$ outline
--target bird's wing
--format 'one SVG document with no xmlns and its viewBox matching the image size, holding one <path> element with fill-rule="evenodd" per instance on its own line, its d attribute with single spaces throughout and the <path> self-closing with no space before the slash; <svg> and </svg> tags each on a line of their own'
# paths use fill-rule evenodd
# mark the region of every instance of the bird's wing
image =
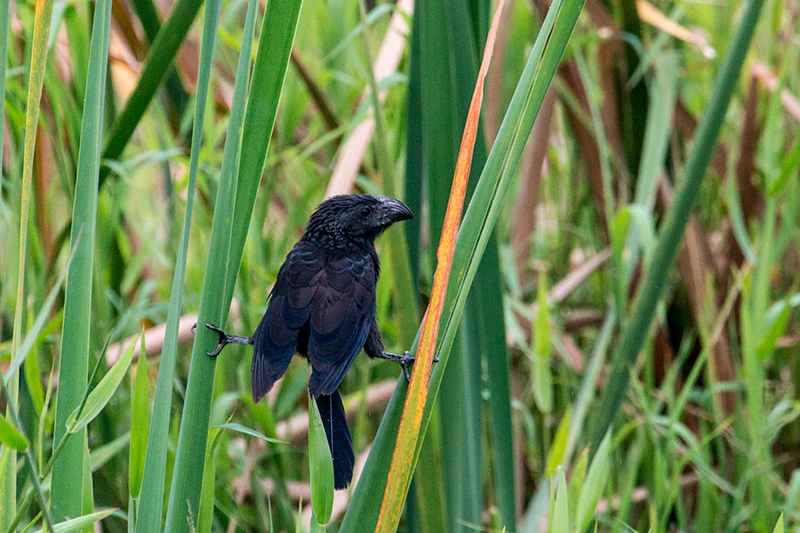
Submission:
<svg viewBox="0 0 800 533">
<path fill-rule="evenodd" d="M 254 353 L 251 371 L 251 389 L 254 402 L 258 402 L 272 387 L 277 380 L 285 373 L 297 347 L 300 330 L 309 320 L 312 312 L 312 303 L 321 278 L 325 270 L 325 257 L 315 245 L 301 240 L 288 255 L 278 274 L 267 310 L 254 334 Z"/>
<path fill-rule="evenodd" d="M 344 257 L 328 260 L 313 299 L 310 321 L 310 336 L 308 350 L 308 357 L 313 369 L 308 389 L 314 397 L 319 394 L 330 395 L 336 390 L 353 361 L 364 345 L 375 313 L 375 291 L 377 278 L 373 259 L 367 254 L 353 254 Z"/>
</svg>

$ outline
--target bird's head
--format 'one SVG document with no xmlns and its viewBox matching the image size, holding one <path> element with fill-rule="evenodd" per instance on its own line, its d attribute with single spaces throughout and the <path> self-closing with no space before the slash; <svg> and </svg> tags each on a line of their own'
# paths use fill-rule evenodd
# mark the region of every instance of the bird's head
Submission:
<svg viewBox="0 0 800 533">
<path fill-rule="evenodd" d="M 330 244 L 335 247 L 345 246 L 348 241 L 356 243 L 371 242 L 386 229 L 396 222 L 413 218 L 413 213 L 404 203 L 394 198 L 385 196 L 375 197 L 365 194 L 337 195 L 322 202 L 309 221 L 304 237 L 323 245 Z"/>
</svg>

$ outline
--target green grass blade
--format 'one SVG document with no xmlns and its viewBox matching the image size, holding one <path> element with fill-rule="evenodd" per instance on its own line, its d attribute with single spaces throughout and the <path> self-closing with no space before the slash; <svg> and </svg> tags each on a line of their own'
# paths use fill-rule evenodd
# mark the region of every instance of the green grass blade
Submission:
<svg viewBox="0 0 800 533">
<path fill-rule="evenodd" d="M 131 4 L 137 15 L 147 38 L 151 45 L 155 42 L 162 26 L 158 12 L 152 0 L 132 0 Z M 165 86 L 166 92 L 175 107 L 176 115 L 181 116 L 188 101 L 189 97 L 174 66 L 168 68 L 166 73 Z"/>
<path fill-rule="evenodd" d="M 464 117 L 458 121 L 455 66 L 451 62 L 454 53 L 446 2 L 421 2 L 416 5 L 415 19 L 419 19 L 420 71 L 421 108 L 419 112 L 421 130 L 422 170 L 427 177 L 427 202 L 430 212 L 427 231 L 431 238 L 429 255 L 433 256 L 438 247 L 460 140 L 458 134 L 463 128 Z M 442 486 L 445 499 L 446 529 L 456 529 L 464 527 L 459 521 L 474 523 L 474 515 L 465 508 L 469 505 L 465 493 L 470 477 L 465 474 L 474 465 L 464 463 L 468 438 L 464 426 L 465 418 L 461 375 L 463 354 L 457 348 L 454 352 L 455 360 L 441 394 L 450 400 L 441 402 L 439 442 L 433 445 L 444 451 L 441 455 L 441 480 L 435 478 L 433 482 Z M 474 67 L 470 73 L 464 73 L 474 84 Z M 448 446 L 442 445 L 445 440 L 449 442 Z M 462 25 L 467 22 L 462 20 L 458 23 Z M 471 49 L 472 42 L 466 41 Z M 459 435 L 455 441 L 453 435 Z"/>
<path fill-rule="evenodd" d="M 198 319 L 199 324 L 213 323 L 222 324 L 226 320 L 263 164 L 296 29 L 301 2 L 294 0 L 273 0 L 267 5 L 253 77 L 250 94 L 241 139 L 238 134 L 241 123 L 231 117 L 223 158 Z M 199 327 L 194 344 L 176 457 L 166 525 L 170 532 L 187 532 L 189 527 L 185 517 L 198 511 L 210 417 L 216 361 L 204 353 L 217 345 L 217 336 L 207 328 Z M 238 166 L 239 141 L 248 148 L 242 151 L 241 160 Z M 236 80 L 246 83 L 246 76 L 238 76 Z"/>
<path fill-rule="evenodd" d="M 149 488 L 142 494 L 138 509 L 139 513 L 136 524 L 136 532 L 141 533 L 157 530 L 161 527 L 165 473 L 167 466 L 168 433 L 178 341 L 178 330 L 181 314 L 189 241 L 194 203 L 208 88 L 213 60 L 221 1 L 206 8 L 217 12 L 217 16 L 206 17 L 203 43 L 198 69 L 199 73 L 192 143 L 187 201 L 174 273 L 164 341 L 153 409 L 152 430 L 149 434 L 142 483 Z M 246 17 L 234 95 L 234 104 L 231 110 L 231 120 L 235 123 L 236 117 L 242 113 L 242 93 L 246 89 L 255 16 L 254 0 L 250 0 Z"/>
<path fill-rule="evenodd" d="M 54 525 L 52 529 L 52 533 L 71 533 L 77 531 L 85 530 L 86 527 L 92 525 L 96 522 L 112 514 L 117 509 L 108 509 L 106 510 L 92 513 L 87 515 L 83 515 L 76 518 L 64 521 Z M 36 533 L 42 533 L 42 529 L 36 531 Z"/>
<path fill-rule="evenodd" d="M 546 92 L 554 76 L 583 5 L 581 0 L 567 2 L 554 2 L 547 16 L 527 63 L 478 183 L 472 200 L 464 216 L 456 247 L 447 298 L 441 321 L 445 325 L 437 354 L 441 361 L 434 367 L 429 387 L 432 392 L 426 405 L 422 426 L 423 433 L 430 418 L 432 407 L 435 403 L 435 394 L 441 383 L 444 365 L 451 346 L 469 287 L 477 269 L 480 257 L 487 244 L 501 205 Z M 342 526 L 342 531 L 358 531 L 375 529 L 382 499 L 373 494 L 372 487 L 385 486 L 393 450 L 392 445 L 398 430 L 407 384 L 401 379 L 389 403 L 359 483 L 356 487 Z"/>
<path fill-rule="evenodd" d="M 64 315 L 59 368 L 59 385 L 56 396 L 54 441 L 58 442 L 65 434 L 67 420 L 83 399 L 86 390 L 90 347 L 91 305 L 98 190 L 98 176 L 100 164 L 100 151 L 104 111 L 111 4 L 111 0 L 100 0 L 95 9 L 79 151 L 70 248 L 75 250 L 75 255 L 69 267 L 65 292 Z M 75 474 L 84 470 L 84 455 L 85 429 L 68 440 L 53 467 L 51 496 L 56 520 L 83 515 L 83 478 Z"/>
<path fill-rule="evenodd" d="M 162 26 L 148 53 L 136 88 L 113 125 L 103 152 L 103 159 L 118 159 L 147 108 L 185 38 L 202 4 L 202 0 L 178 0 L 166 24 Z M 106 169 L 101 177 L 105 177 Z"/>
<path fill-rule="evenodd" d="M 744 61 L 764 0 L 750 0 L 743 14 L 741 23 L 718 76 L 710 103 L 699 128 L 693 149 L 685 168 L 684 176 L 679 185 L 666 216 L 652 262 L 632 307 L 631 319 L 624 329 L 613 358 L 613 369 L 600 400 L 596 430 L 593 436 L 593 445 L 598 446 L 606 430 L 616 418 L 626 393 L 629 377 L 629 367 L 637 356 L 646 339 L 656 307 L 667 281 L 672 264 L 713 151 Z"/>
<path fill-rule="evenodd" d="M 152 433 L 153 450 L 148 450 L 143 481 L 157 483 L 153 488 L 145 492 L 136 525 L 139 532 L 151 531 L 160 527 L 163 496 L 163 483 L 166 466 L 166 438 L 169 422 L 169 409 L 172 397 L 172 381 L 174 377 L 178 327 L 182 308 L 183 288 L 194 198 L 205 119 L 205 113 L 222 4 L 222 0 L 210 0 L 206 5 L 203 24 L 202 45 L 198 68 L 199 75 L 194 118 L 189 177 L 189 198 L 183 224 L 179 255 L 174 276 L 165 342 L 166 358 L 162 358 L 154 414 L 154 422 L 159 429 Z M 199 476 L 189 480 L 174 475 L 170 494 L 187 490 L 194 492 L 194 508 L 183 497 L 179 500 L 190 506 L 184 516 L 198 516 L 202 487 L 206 479 L 203 472 L 206 461 L 206 442 L 204 438 L 201 450 L 193 459 L 199 462 Z M 242 83 L 246 86 L 246 77 L 237 84 L 240 92 Z M 240 65 L 244 60 L 249 66 L 249 58 L 240 57 Z M 167 530 L 171 527 L 168 513 Z M 174 501 L 170 499 L 170 510 L 172 510 Z M 188 525 L 184 518 L 180 526 Z M 208 432 L 208 425 L 206 424 L 205 438 Z M 162 432 L 160 436 L 154 436 L 156 432 Z M 245 34 L 244 41 L 249 42 Z"/>
</svg>

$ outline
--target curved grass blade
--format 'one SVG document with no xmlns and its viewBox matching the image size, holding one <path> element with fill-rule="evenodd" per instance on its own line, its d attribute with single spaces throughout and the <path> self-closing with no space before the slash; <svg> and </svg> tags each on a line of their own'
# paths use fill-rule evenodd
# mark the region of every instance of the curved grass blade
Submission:
<svg viewBox="0 0 800 533">
<path fill-rule="evenodd" d="M 498 5 L 490 31 L 469 112 L 456 167 L 450 198 L 445 216 L 443 232 L 437 255 L 438 262 L 431 297 L 431 303 L 421 326 L 422 333 L 416 362 L 409 387 L 410 392 L 406 400 L 377 526 L 377 531 L 388 532 L 396 530 L 400 519 L 413 467 L 415 451 L 417 447 L 427 395 L 433 357 L 439 331 L 439 322 L 443 309 L 468 180 L 477 131 L 483 94 L 483 84 L 491 57 L 500 14 L 505 3 L 501 0 Z"/>
<path fill-rule="evenodd" d="M 252 87 L 247 102 L 247 109 L 242 130 L 233 117 L 229 123 L 211 232 L 207 264 L 200 304 L 198 323 L 222 324 L 226 321 L 268 144 L 296 30 L 301 0 L 272 0 L 267 5 L 253 74 Z M 188 532 L 190 526 L 185 517 L 198 512 L 210 418 L 216 360 L 205 353 L 216 345 L 216 335 L 206 328 L 198 328 L 193 350 L 173 476 L 176 481 L 171 488 L 166 528 L 170 532 Z M 238 76 L 236 80 L 246 84 L 247 76 Z M 245 147 L 238 162 L 240 142 Z"/>
<path fill-rule="evenodd" d="M 89 394 L 84 404 L 77 406 L 68 418 L 66 424 L 69 433 L 77 433 L 81 431 L 100 413 L 116 390 L 124 377 L 132 360 L 135 345 L 139 340 L 138 336 L 128 347 L 120 358 Z"/>
<path fill-rule="evenodd" d="M 90 348 L 91 304 L 101 139 L 104 112 L 111 5 L 111 0 L 99 0 L 95 8 L 85 95 L 72 220 L 71 245 L 75 255 L 69 267 L 65 292 L 64 315 L 59 366 L 59 384 L 56 395 L 54 441 L 58 443 L 67 431 L 66 422 L 70 415 L 81 404 L 86 391 Z M 84 472 L 84 456 L 85 430 L 68 440 L 53 467 L 51 498 L 56 520 L 83 515 L 83 478 L 75 473 Z"/>
<path fill-rule="evenodd" d="M 80 516 L 76 518 L 64 521 L 54 525 L 52 529 L 52 533 L 70 533 L 83 530 L 88 526 L 90 526 L 115 512 L 118 509 L 107 509 L 107 510 L 96 512 L 86 515 Z M 34 533 L 41 533 L 44 531 L 40 529 Z"/>
<path fill-rule="evenodd" d="M 227 429 L 255 437 L 274 444 L 288 444 L 288 442 L 273 438 L 267 437 L 259 432 L 245 426 L 243 426 L 237 423 L 227 423 L 214 427 L 223 429 Z"/>
</svg>

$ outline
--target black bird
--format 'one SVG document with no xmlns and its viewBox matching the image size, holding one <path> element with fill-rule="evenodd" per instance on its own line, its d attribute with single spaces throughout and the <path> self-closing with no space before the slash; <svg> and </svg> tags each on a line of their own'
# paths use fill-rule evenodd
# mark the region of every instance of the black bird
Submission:
<svg viewBox="0 0 800 533">
<path fill-rule="evenodd" d="M 257 403 L 286 371 L 294 354 L 298 353 L 307 358 L 312 368 L 309 390 L 320 411 L 333 459 L 336 490 L 346 488 L 352 479 L 354 456 L 351 437 L 338 387 L 362 347 L 370 357 L 387 359 L 399 363 L 408 379 L 408 364 L 414 360 L 409 354 L 399 355 L 384 352 L 382 338 L 376 322 L 376 286 L 379 275 L 379 261 L 374 244 L 374 239 L 395 222 L 414 218 L 411 210 L 398 199 L 360 194 L 335 196 L 323 202 L 312 216 L 301 239 L 287 256 L 277 275 L 266 312 L 252 337 L 229 335 L 211 324 L 205 325 L 220 335 L 219 347 L 208 355 L 215 356 L 229 343 L 254 345 L 251 373 L 252 400 Z"/>
</svg>

